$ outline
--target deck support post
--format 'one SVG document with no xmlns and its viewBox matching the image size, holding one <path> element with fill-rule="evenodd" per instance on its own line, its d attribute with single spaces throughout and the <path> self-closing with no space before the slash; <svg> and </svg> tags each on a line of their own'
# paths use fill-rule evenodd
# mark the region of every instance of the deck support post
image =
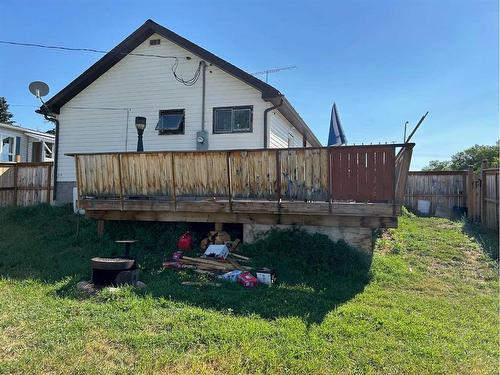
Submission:
<svg viewBox="0 0 500 375">
<path fill-rule="evenodd" d="M 223 223 L 219 222 L 215 222 L 217 223 L 214 223 L 214 229 L 216 232 L 220 232 L 223 231 Z"/>
<path fill-rule="evenodd" d="M 104 234 L 105 226 L 105 221 L 101 219 L 100 219 L 98 220 L 97 221 L 97 234 L 98 238 L 103 238 Z"/>
</svg>

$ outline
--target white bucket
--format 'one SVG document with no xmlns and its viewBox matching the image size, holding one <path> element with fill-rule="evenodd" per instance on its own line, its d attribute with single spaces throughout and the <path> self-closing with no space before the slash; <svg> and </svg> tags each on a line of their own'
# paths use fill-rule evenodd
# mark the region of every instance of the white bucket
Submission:
<svg viewBox="0 0 500 375">
<path fill-rule="evenodd" d="M 425 200 L 418 200 L 417 203 L 417 208 L 418 212 L 425 215 L 429 215 L 430 211 L 431 201 Z"/>
<path fill-rule="evenodd" d="M 77 213 L 82 215 L 85 214 L 85 210 L 83 209 L 79 209 L 78 206 L 78 194 L 77 187 L 73 187 L 73 207 L 74 213 Z"/>
</svg>

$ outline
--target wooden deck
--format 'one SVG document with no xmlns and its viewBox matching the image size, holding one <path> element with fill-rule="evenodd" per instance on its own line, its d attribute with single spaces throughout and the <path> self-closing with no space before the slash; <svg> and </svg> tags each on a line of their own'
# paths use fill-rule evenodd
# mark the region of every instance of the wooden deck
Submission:
<svg viewBox="0 0 500 375">
<path fill-rule="evenodd" d="M 85 209 L 88 217 L 107 220 L 127 220 L 286 224 L 330 226 L 348 226 L 372 228 L 396 226 L 403 197 L 413 144 L 400 145 L 384 145 L 286 149 L 212 151 L 202 152 L 163 152 L 74 154 L 80 207 Z"/>
</svg>

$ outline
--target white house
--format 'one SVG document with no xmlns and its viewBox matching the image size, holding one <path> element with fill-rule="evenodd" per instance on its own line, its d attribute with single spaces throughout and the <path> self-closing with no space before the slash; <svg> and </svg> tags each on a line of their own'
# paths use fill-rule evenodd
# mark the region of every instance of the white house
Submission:
<svg viewBox="0 0 500 375">
<path fill-rule="evenodd" d="M 317 138 L 283 95 L 278 90 L 151 20 L 147 20 L 142 26 L 48 101 L 40 111 L 57 119 L 58 147 L 56 161 L 56 201 L 69 202 L 76 179 L 74 161 L 67 153 L 135 151 L 138 138 L 135 122 L 136 117 L 145 117 L 147 122 L 144 134 L 144 151 L 180 150 L 247 149 L 322 146 Z M 254 53 L 258 47 L 254 47 L 241 53 Z"/>
<path fill-rule="evenodd" d="M 0 162 L 38 162 L 53 161 L 54 141 L 54 135 L 37 131 L 19 126 L 8 124 L 0 123 Z"/>
</svg>

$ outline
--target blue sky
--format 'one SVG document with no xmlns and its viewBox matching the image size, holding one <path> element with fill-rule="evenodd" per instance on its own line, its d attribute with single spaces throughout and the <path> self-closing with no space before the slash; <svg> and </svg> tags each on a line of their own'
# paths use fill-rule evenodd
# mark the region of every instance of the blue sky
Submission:
<svg viewBox="0 0 500 375">
<path fill-rule="evenodd" d="M 473 0 L 353 1 L 118 1 L 36 1 L 0 0 L 1 21 L 0 40 L 6 40 L 109 50 L 150 18 L 249 72 L 296 64 L 298 68 L 271 75 L 269 83 L 285 94 L 322 142 L 326 144 L 331 106 L 336 101 L 349 143 L 402 141 L 405 120 L 414 125 L 427 110 L 431 112 L 413 140 L 417 143 L 411 169 L 419 169 L 432 159 L 447 159 L 451 154 L 474 144 L 493 144 L 499 138 L 499 70 L 498 1 Z M 39 80 L 47 81 L 53 95 L 102 56 L 96 54 L 48 50 L 0 45 L 0 96 L 6 97 L 17 122 L 24 126 L 44 130 L 50 128 L 34 110 L 37 101 L 26 89 L 30 81 Z"/>
</svg>

